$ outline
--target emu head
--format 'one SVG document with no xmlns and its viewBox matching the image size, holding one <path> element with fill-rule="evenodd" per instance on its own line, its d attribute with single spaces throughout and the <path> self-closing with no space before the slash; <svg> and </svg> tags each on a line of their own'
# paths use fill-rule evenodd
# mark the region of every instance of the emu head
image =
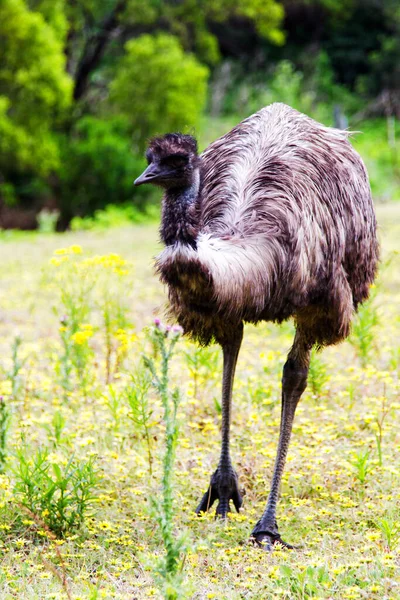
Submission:
<svg viewBox="0 0 400 600">
<path fill-rule="evenodd" d="M 151 139 L 146 154 L 146 158 L 148 162 L 148 166 L 144 172 L 135 180 L 134 184 L 139 185 L 147 183 L 151 183 L 162 187 L 166 189 L 191 186 L 195 177 L 195 173 L 198 169 L 200 160 L 197 153 L 197 141 L 191 136 L 178 133 L 173 133 Z"/>
</svg>

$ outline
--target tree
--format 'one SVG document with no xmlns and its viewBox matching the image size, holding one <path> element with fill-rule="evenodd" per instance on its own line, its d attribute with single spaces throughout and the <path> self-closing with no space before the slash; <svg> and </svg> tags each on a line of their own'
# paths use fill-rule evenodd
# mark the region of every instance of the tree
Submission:
<svg viewBox="0 0 400 600">
<path fill-rule="evenodd" d="M 205 105 L 207 86 L 208 69 L 199 63 L 194 56 L 184 52 L 177 39 L 170 35 L 160 34 L 156 36 L 143 35 L 136 39 L 127 42 L 125 55 L 118 64 L 114 80 L 110 83 L 110 101 L 118 113 L 124 114 L 131 123 L 134 142 L 136 147 L 142 151 L 148 137 L 157 133 L 168 131 L 185 130 L 198 124 L 200 115 Z"/>
<path fill-rule="evenodd" d="M 68 60 L 68 72 L 74 80 L 74 99 L 79 102 L 86 97 L 92 86 L 104 81 L 101 76 L 95 77 L 103 67 L 121 56 L 126 41 L 145 33 L 152 34 L 159 32 L 166 32 L 177 37 L 185 51 L 194 53 L 203 62 L 210 65 L 215 64 L 219 59 L 219 41 L 212 31 L 213 24 L 234 20 L 239 28 L 243 23 L 252 24 L 256 32 L 276 44 L 282 44 L 284 40 L 281 25 L 283 18 L 283 8 L 278 0 L 213 0 L 199 0 L 195 2 L 191 0 L 146 0 L 81 0 L 77 2 L 68 2 L 64 0 L 55 0 L 54 7 L 51 0 L 29 0 L 31 5 L 41 12 L 49 22 L 58 23 L 62 20 L 60 16 L 61 11 L 67 17 L 68 21 L 65 49 Z M 60 5 L 64 2 L 64 10 Z"/>
<path fill-rule="evenodd" d="M 369 55 L 372 73 L 367 83 L 367 88 L 370 93 L 374 94 L 375 100 L 371 106 L 371 112 L 376 112 L 379 114 L 383 114 L 388 117 L 395 116 L 400 120 L 400 12 L 400 8 L 396 0 L 387 0 L 385 7 L 385 19 L 387 31 L 380 36 L 380 48 Z"/>
<path fill-rule="evenodd" d="M 71 101 L 72 82 L 65 72 L 65 59 L 61 42 L 57 40 L 54 30 L 45 21 L 42 15 L 30 11 L 22 0 L 2 0 L 0 8 L 0 169 L 4 177 L 10 172 L 20 172 L 27 171 L 44 176 L 58 166 L 58 149 L 53 132 Z"/>
</svg>

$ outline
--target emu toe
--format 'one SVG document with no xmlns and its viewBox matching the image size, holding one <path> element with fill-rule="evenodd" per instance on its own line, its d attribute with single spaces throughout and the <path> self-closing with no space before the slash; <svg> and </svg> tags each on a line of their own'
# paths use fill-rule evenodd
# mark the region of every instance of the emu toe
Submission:
<svg viewBox="0 0 400 600">
<path fill-rule="evenodd" d="M 265 519 L 261 518 L 255 526 L 251 534 L 250 541 L 255 545 L 267 551 L 272 551 L 274 546 L 278 544 L 287 549 L 295 549 L 295 547 L 281 539 L 276 521 L 269 518 Z"/>
<path fill-rule="evenodd" d="M 252 533 L 250 540 L 254 545 L 268 552 L 273 551 L 275 545 L 280 545 L 287 549 L 295 549 L 296 547 L 284 541 L 279 534 L 274 534 L 267 532 L 258 532 L 256 533 Z"/>
<path fill-rule="evenodd" d="M 209 487 L 207 491 L 196 509 L 197 514 L 208 511 L 217 499 L 219 501 L 216 510 L 216 515 L 222 518 L 226 518 L 228 512 L 231 512 L 230 507 L 230 501 L 231 499 L 238 513 L 242 504 L 242 497 L 238 485 L 238 476 L 232 467 L 223 468 L 219 467 L 212 476 Z"/>
</svg>

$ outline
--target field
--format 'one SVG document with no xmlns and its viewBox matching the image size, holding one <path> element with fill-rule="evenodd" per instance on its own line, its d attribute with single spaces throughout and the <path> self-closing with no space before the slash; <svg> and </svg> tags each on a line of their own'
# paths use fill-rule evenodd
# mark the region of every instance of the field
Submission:
<svg viewBox="0 0 400 600">
<path fill-rule="evenodd" d="M 159 368 L 151 332 L 154 319 L 163 316 L 164 291 L 152 272 L 152 257 L 158 250 L 155 224 L 96 232 L 56 234 L 1 234 L 0 294 L 1 302 L 0 327 L 1 362 L 0 401 L 0 586 L 2 599 L 126 599 L 161 598 L 162 577 L 155 577 L 158 559 L 164 555 L 164 544 L 151 498 L 160 498 L 166 428 L 160 398 L 150 385 L 142 359 L 143 352 Z M 294 333 L 292 324 L 246 327 L 235 386 L 231 453 L 245 494 L 243 509 L 224 523 L 209 515 L 198 518 L 193 512 L 218 462 L 219 444 L 221 359 L 217 348 L 199 349 L 180 339 L 171 362 L 171 388 L 178 386 L 181 394 L 178 412 L 179 428 L 173 482 L 175 531 L 186 534 L 181 597 L 204 599 L 400 599 L 400 254 L 400 204 L 378 205 L 383 260 L 380 276 L 370 302 L 357 318 L 351 340 L 315 356 L 307 390 L 297 412 L 278 513 L 281 536 L 298 547 L 296 551 L 263 552 L 248 543 L 249 534 L 266 501 L 278 437 L 281 370 Z"/>
</svg>

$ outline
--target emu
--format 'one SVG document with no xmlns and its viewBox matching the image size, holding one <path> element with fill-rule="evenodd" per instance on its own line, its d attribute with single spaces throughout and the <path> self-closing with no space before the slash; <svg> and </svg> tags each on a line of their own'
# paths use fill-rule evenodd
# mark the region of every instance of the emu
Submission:
<svg viewBox="0 0 400 600">
<path fill-rule="evenodd" d="M 378 252 L 376 221 L 366 169 L 360 157 L 348 141 L 349 133 L 327 127 L 283 104 L 277 103 L 261 109 L 214 142 L 199 157 L 195 138 L 176 132 L 152 139 L 146 154 L 148 166 L 134 184 L 152 183 L 164 188 L 160 234 L 166 247 L 156 259 L 158 274 L 169 290 L 170 312 L 188 335 L 203 345 L 214 340 L 223 347 L 222 405 L 222 444 L 219 464 L 197 509 L 197 513 L 208 510 L 217 499 L 216 515 L 226 518 L 232 500 L 238 512 L 242 504 L 237 475 L 230 457 L 231 400 L 235 369 L 242 340 L 244 322 L 274 321 L 279 323 L 293 316 L 296 328 L 294 340 L 283 369 L 281 423 L 277 453 L 267 505 L 251 534 L 255 544 L 270 551 L 276 542 L 293 549 L 280 536 L 276 519 L 280 483 L 289 444 L 296 407 L 306 387 L 311 350 L 340 342 L 349 335 L 351 319 L 359 304 L 366 300 L 377 270 Z"/>
</svg>

